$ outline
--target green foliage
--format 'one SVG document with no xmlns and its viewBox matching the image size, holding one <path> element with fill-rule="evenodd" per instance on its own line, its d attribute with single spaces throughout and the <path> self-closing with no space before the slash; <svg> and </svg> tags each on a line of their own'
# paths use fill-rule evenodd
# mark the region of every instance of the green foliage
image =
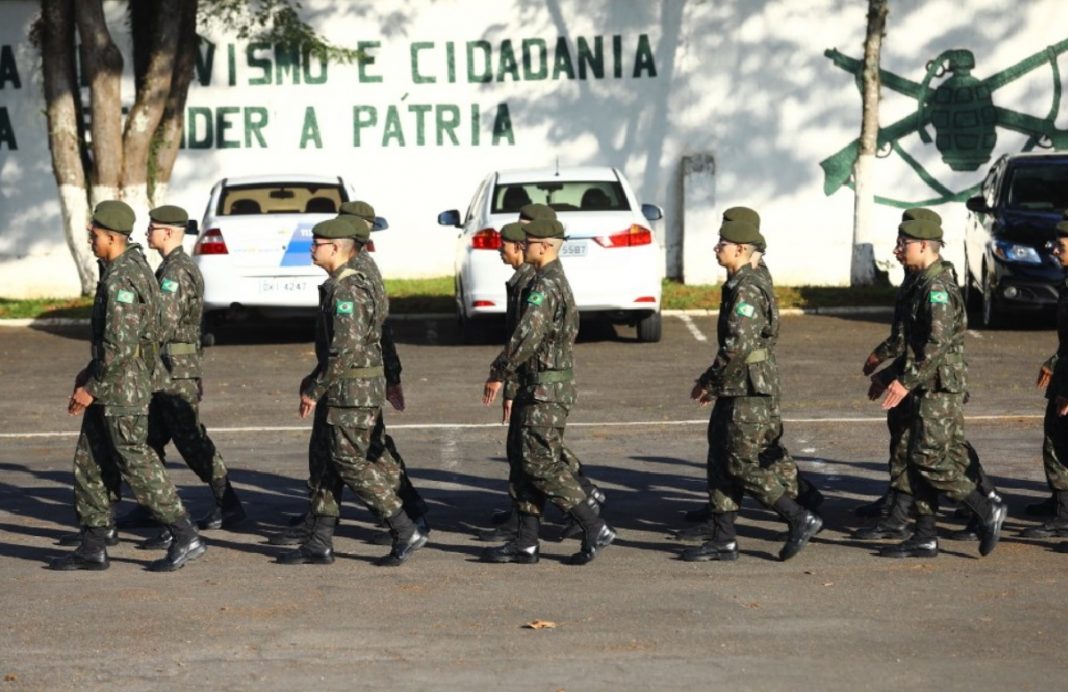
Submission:
<svg viewBox="0 0 1068 692">
<path fill-rule="evenodd" d="M 310 47 L 312 51 L 321 53 L 333 60 L 344 63 L 351 63 L 360 58 L 360 51 L 337 46 L 324 39 L 308 24 L 301 19 L 298 13 L 302 8 L 301 2 L 293 0 L 208 0 L 201 3 L 199 20 L 205 24 L 218 24 L 233 32 L 241 39 Z"/>
</svg>

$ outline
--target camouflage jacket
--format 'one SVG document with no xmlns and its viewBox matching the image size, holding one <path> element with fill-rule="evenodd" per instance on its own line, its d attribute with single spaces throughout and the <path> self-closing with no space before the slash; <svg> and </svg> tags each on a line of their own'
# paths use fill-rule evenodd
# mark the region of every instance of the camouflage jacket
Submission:
<svg viewBox="0 0 1068 692">
<path fill-rule="evenodd" d="M 381 350 L 381 330 L 385 315 L 384 297 L 376 292 L 371 279 L 357 269 L 356 257 L 330 275 L 319 288 L 320 299 L 316 325 L 316 345 L 317 367 L 309 376 L 304 394 L 315 400 L 324 399 L 326 405 L 332 407 L 381 407 L 385 396 L 385 381 Z"/>
<path fill-rule="evenodd" d="M 185 253 L 182 247 L 178 246 L 163 259 L 155 274 L 160 287 L 161 321 L 160 350 L 163 363 L 172 379 L 193 379 L 201 377 L 201 323 L 203 308 L 204 282 L 200 271 L 190 256 Z"/>
<path fill-rule="evenodd" d="M 161 375 L 162 366 L 158 366 L 157 346 L 159 338 L 159 289 L 139 245 L 131 243 L 120 256 L 109 262 L 100 262 L 100 276 L 92 309 L 91 324 L 92 358 L 87 368 L 86 389 L 97 402 L 116 414 L 147 413 L 151 393 L 158 388 L 156 378 Z"/>
<path fill-rule="evenodd" d="M 900 364 L 897 380 L 907 389 L 964 393 L 966 389 L 966 363 L 964 357 L 964 337 L 967 327 L 965 307 L 952 265 L 944 260 L 937 260 L 925 270 L 917 273 L 913 290 L 907 304 L 902 327 L 902 333 L 906 349 Z"/>
<path fill-rule="evenodd" d="M 535 274 L 535 270 L 533 266 L 527 263 L 522 263 L 515 271 L 506 283 L 506 333 L 510 337 L 514 332 L 522 315 L 526 291 Z M 504 399 L 514 399 L 518 392 L 519 383 L 515 377 L 506 380 L 504 388 Z"/>
<path fill-rule="evenodd" d="M 536 271 L 522 300 L 523 311 L 506 347 L 491 365 L 489 380 L 506 382 L 514 377 L 519 385 L 515 400 L 520 403 L 554 403 L 569 407 L 574 403 L 575 395 L 573 376 L 573 347 L 579 329 L 579 315 L 569 283 L 559 260 L 554 260 Z"/>
<path fill-rule="evenodd" d="M 376 299 L 383 308 L 383 318 L 381 347 L 387 385 L 399 385 L 401 381 L 402 366 L 396 348 L 392 327 L 388 320 L 389 301 L 381 274 L 377 264 L 365 248 L 356 256 L 354 268 L 363 273 L 370 279 L 377 294 Z"/>
<path fill-rule="evenodd" d="M 1046 397 L 1052 399 L 1058 396 L 1068 396 L 1068 352 L 1068 277 L 1059 284 L 1059 295 L 1056 314 L 1056 321 L 1058 340 L 1058 347 L 1056 353 L 1044 364 L 1052 371 L 1053 375 L 1046 389 Z"/>
<path fill-rule="evenodd" d="M 773 293 L 769 292 L 770 285 L 750 265 L 744 265 L 723 285 L 717 329 L 719 347 L 713 363 L 698 379 L 698 384 L 714 396 L 725 397 L 762 395 L 779 397 L 780 391 L 778 371 L 771 351 L 778 333 L 778 312 Z"/>
<path fill-rule="evenodd" d="M 896 293 L 894 309 L 890 335 L 873 349 L 872 353 L 877 356 L 880 362 L 898 358 L 905 353 L 905 343 L 903 335 L 903 326 L 906 312 L 911 299 L 912 290 L 915 286 L 920 273 L 906 270 L 904 278 Z"/>
</svg>

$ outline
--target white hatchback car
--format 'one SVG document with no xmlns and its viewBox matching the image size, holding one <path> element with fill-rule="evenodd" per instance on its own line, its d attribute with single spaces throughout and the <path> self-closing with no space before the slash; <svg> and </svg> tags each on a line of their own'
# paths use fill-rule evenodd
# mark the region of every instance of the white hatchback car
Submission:
<svg viewBox="0 0 1068 692">
<path fill-rule="evenodd" d="M 661 287 L 665 264 L 665 253 L 648 223 L 664 216 L 659 206 L 637 203 L 631 187 L 621 172 L 612 167 L 576 167 L 572 168 L 498 171 L 487 176 L 477 190 L 462 220 L 458 210 L 443 211 L 438 217 L 438 224 L 459 228 L 455 260 L 455 292 L 459 317 L 465 340 L 481 339 L 486 320 L 505 313 L 505 283 L 514 270 L 502 263 L 498 251 L 501 241 L 499 231 L 504 224 L 517 220 L 519 208 L 530 202 L 546 204 L 554 209 L 565 227 L 566 241 L 560 254 L 579 309 L 584 316 L 592 314 L 637 327 L 638 341 L 659 342 L 661 335 Z"/>
<path fill-rule="evenodd" d="M 318 287 L 325 278 L 322 270 L 312 264 L 310 256 L 311 230 L 316 223 L 336 216 L 341 204 L 355 198 L 354 188 L 340 177 L 308 175 L 266 175 L 225 178 L 214 184 L 192 254 L 204 276 L 205 284 L 204 308 L 206 334 L 225 316 L 254 311 L 265 316 L 311 315 L 318 302 Z M 377 218 L 375 230 L 387 227 L 385 219 Z"/>
</svg>

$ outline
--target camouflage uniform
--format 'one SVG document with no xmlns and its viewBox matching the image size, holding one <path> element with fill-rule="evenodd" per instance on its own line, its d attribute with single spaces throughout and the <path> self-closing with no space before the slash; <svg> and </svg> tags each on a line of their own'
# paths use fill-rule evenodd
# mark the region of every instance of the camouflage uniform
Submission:
<svg viewBox="0 0 1068 692">
<path fill-rule="evenodd" d="M 743 492 L 748 492 L 765 505 L 771 506 L 788 493 L 789 482 L 774 466 L 764 467 L 759 461 L 760 454 L 774 443 L 779 433 L 775 420 L 776 404 L 780 391 L 776 362 L 768 356 L 771 335 L 775 333 L 773 310 L 774 299 L 753 268 L 745 264 L 724 284 L 717 328 L 719 349 L 713 365 L 698 378 L 698 384 L 717 399 L 708 427 L 709 449 L 710 503 L 714 514 L 739 511 Z"/>
<path fill-rule="evenodd" d="M 191 470 L 204 482 L 220 481 L 228 476 L 223 460 L 199 419 L 199 381 L 202 375 L 200 342 L 204 284 L 201 273 L 191 258 L 178 246 L 166 256 L 155 272 L 160 286 L 161 318 L 160 353 L 170 381 L 153 395 L 149 413 L 149 444 L 163 460 L 165 444 L 172 441 Z"/>
<path fill-rule="evenodd" d="M 1059 286 L 1059 297 L 1057 307 L 1058 350 L 1045 364 L 1053 373 L 1046 390 L 1045 395 L 1047 403 L 1044 419 L 1043 464 L 1047 482 L 1053 491 L 1068 491 L 1068 416 L 1057 415 L 1055 400 L 1059 396 L 1068 398 L 1068 337 L 1068 278 Z"/>
<path fill-rule="evenodd" d="M 397 494 L 400 483 L 400 468 L 382 458 L 376 461 L 370 460 L 372 432 L 380 416 L 385 394 L 385 382 L 381 344 L 382 326 L 386 316 L 371 280 L 358 270 L 355 257 L 329 276 L 320 287 L 320 302 L 316 328 L 317 367 L 305 381 L 304 395 L 318 402 L 316 409 L 317 430 L 313 428 L 313 444 L 322 444 L 329 452 L 328 474 L 334 474 L 379 516 L 389 517 L 397 513 L 403 504 Z M 333 482 L 327 482 L 326 475 L 313 489 L 312 514 L 318 517 L 338 517 L 339 508 Z"/>
<path fill-rule="evenodd" d="M 563 438 L 567 417 L 576 397 L 573 375 L 573 346 L 578 332 L 579 316 L 569 284 L 560 261 L 555 259 L 536 271 L 523 300 L 523 311 L 505 349 L 492 363 L 489 380 L 513 382 L 514 396 L 508 443 L 510 461 L 517 454 L 520 461 L 518 470 L 513 466 L 510 480 L 511 490 L 520 513 L 539 515 L 547 498 L 566 512 L 585 500 L 586 494 L 563 458 Z"/>
<path fill-rule="evenodd" d="M 111 520 L 111 504 L 119 498 L 121 480 L 126 481 L 139 504 L 147 508 L 161 524 L 174 524 L 187 515 L 174 486 L 159 458 L 147 443 L 149 402 L 162 368 L 156 369 L 159 328 L 159 293 L 157 284 L 139 246 L 131 243 L 113 262 L 100 262 L 100 275 L 91 316 L 92 359 L 87 368 L 85 388 L 95 399 L 85 412 L 74 458 L 75 506 L 81 525 L 94 528 L 108 526 Z"/>
</svg>

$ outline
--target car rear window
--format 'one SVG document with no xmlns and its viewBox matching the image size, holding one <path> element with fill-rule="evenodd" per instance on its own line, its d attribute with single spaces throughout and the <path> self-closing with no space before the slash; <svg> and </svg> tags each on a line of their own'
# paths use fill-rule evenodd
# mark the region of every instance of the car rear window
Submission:
<svg viewBox="0 0 1068 692">
<path fill-rule="evenodd" d="M 341 203 L 348 201 L 341 184 L 331 185 L 300 183 L 273 183 L 226 187 L 221 196 L 216 215 L 243 215 L 297 213 L 337 213 Z"/>
<path fill-rule="evenodd" d="M 1017 166 L 1011 170 L 1006 205 L 1011 208 L 1042 210 L 1064 210 L 1068 205 L 1068 162 L 1059 162 L 1055 165 Z"/>
<path fill-rule="evenodd" d="M 498 183 L 494 190 L 490 213 L 517 213 L 522 206 L 529 203 L 538 203 L 545 204 L 558 211 L 628 211 L 630 207 L 619 181 L 540 181 L 542 182 Z"/>
</svg>

